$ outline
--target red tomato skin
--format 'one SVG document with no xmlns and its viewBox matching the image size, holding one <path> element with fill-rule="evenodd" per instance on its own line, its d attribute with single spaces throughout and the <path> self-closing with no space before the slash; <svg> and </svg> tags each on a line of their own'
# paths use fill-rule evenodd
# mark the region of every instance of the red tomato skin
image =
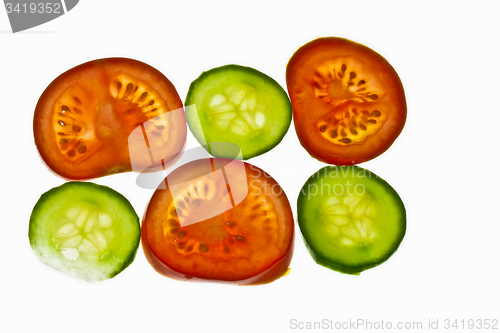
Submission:
<svg viewBox="0 0 500 333">
<path fill-rule="evenodd" d="M 283 206 L 276 210 L 281 212 L 280 217 L 289 228 L 285 234 L 289 236 L 289 242 L 282 256 L 275 258 L 273 264 L 266 269 L 254 275 L 243 278 L 230 278 L 218 279 L 192 276 L 195 274 L 186 274 L 175 270 L 163 259 L 157 256 L 151 247 L 150 243 L 158 242 L 157 232 L 154 220 L 157 215 L 156 209 L 150 209 L 150 207 L 157 208 L 161 203 L 165 208 L 171 200 L 171 196 L 170 191 L 167 186 L 167 189 L 157 190 L 149 202 L 142 219 L 142 231 L 141 235 L 143 250 L 148 261 L 155 270 L 160 274 L 169 278 L 181 281 L 208 282 L 227 284 L 248 285 L 258 285 L 270 283 L 289 273 L 290 264 L 293 258 L 295 238 L 293 216 L 288 200 L 284 191 L 278 191 L 272 202 L 282 202 Z M 235 161 L 245 165 L 247 172 L 258 170 L 260 176 L 268 181 L 270 186 L 278 183 L 259 168 L 245 162 Z M 212 165 L 218 166 L 225 165 L 230 160 L 222 158 L 211 158 Z M 164 195 L 170 198 L 166 203 L 158 200 Z M 156 246 L 157 251 L 163 251 L 169 247 Z M 190 163 L 201 165 L 204 160 L 199 160 Z M 158 198 L 156 195 L 158 191 L 162 191 Z M 162 186 L 169 183 L 165 180 L 162 184 Z M 184 171 L 181 177 L 187 177 Z M 177 172 L 180 170 L 175 170 L 172 172 Z M 196 179 L 199 175 L 194 176 Z M 286 240 L 288 236 L 284 236 Z"/>
<path fill-rule="evenodd" d="M 407 114 L 406 99 L 402 83 L 397 73 L 389 62 L 382 56 L 368 47 L 344 38 L 332 37 L 323 37 L 308 42 L 297 50 L 288 62 L 286 73 L 286 82 L 292 105 L 295 130 L 301 144 L 311 156 L 325 163 L 337 165 L 354 165 L 368 161 L 380 155 L 390 147 L 401 133 L 405 125 Z M 391 102 L 391 113 L 386 123 L 376 136 L 367 140 L 362 145 L 338 146 L 326 141 L 319 133 L 314 121 L 326 112 L 324 103 L 313 96 L 309 82 L 305 79 L 322 62 L 335 56 L 351 56 L 354 55 L 369 64 L 388 88 L 388 94 L 384 99 Z"/>
<path fill-rule="evenodd" d="M 42 93 L 35 108 L 33 124 L 34 141 L 43 164 L 55 175 L 66 180 L 88 180 L 113 174 L 132 171 L 127 139 L 131 129 L 121 127 L 117 124 L 112 136 L 107 140 L 103 148 L 99 150 L 91 157 L 79 163 L 65 160 L 56 143 L 57 139 L 51 128 L 53 103 L 72 85 L 82 80 L 94 80 L 104 86 L 109 85 L 111 75 L 121 72 L 130 73 L 143 81 L 147 81 L 150 86 L 157 90 L 159 95 L 163 98 L 169 111 L 176 110 L 183 110 L 183 104 L 173 84 L 159 71 L 153 67 L 137 60 L 125 58 L 105 58 L 90 61 L 72 68 L 63 73 L 53 80 Z M 175 112 L 175 127 L 171 135 L 174 139 L 172 143 L 173 159 L 179 158 L 184 149 L 187 133 L 187 127 L 184 112 Z M 110 100 L 107 92 L 97 90 L 92 91 L 102 100 Z M 171 165 L 173 161 L 168 161 L 166 166 Z M 146 168 L 147 161 L 141 164 Z"/>
<path fill-rule="evenodd" d="M 216 283 L 236 285 L 261 285 L 270 283 L 278 279 L 283 276 L 287 275 L 291 261 L 292 261 L 294 250 L 294 240 L 295 236 L 293 237 L 292 242 L 286 255 L 275 263 L 272 267 L 257 275 L 244 280 L 236 280 L 232 281 L 228 280 L 216 280 L 204 279 L 185 275 L 175 271 L 158 259 L 152 252 L 148 244 L 146 237 L 146 226 L 143 222 L 142 229 L 142 245 L 145 256 L 150 264 L 157 273 L 169 278 L 180 281 L 187 281 L 203 283 Z"/>
</svg>

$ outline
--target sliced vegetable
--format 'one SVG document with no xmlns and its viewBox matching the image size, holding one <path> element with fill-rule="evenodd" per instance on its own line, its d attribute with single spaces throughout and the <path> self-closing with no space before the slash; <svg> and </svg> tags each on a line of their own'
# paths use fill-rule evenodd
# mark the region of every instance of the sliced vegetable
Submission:
<svg viewBox="0 0 500 333">
<path fill-rule="evenodd" d="M 294 225 L 291 207 L 285 194 L 276 181 L 263 171 L 255 166 L 240 161 L 217 158 L 199 160 L 186 164 L 175 170 L 165 180 L 166 186 L 162 186 L 154 193 L 143 219 L 143 246 L 146 256 L 151 264 L 159 273 L 175 279 L 187 281 L 213 281 L 240 284 L 259 284 L 271 282 L 286 273 L 293 254 L 293 243 Z"/>
<path fill-rule="evenodd" d="M 44 162 L 51 170 L 65 179 L 80 180 L 95 178 L 111 174 L 130 171 L 154 171 L 161 169 L 180 154 L 184 147 L 187 129 L 181 101 L 174 86 L 164 75 L 154 68 L 137 60 L 122 58 L 110 58 L 91 61 L 75 67 L 60 75 L 45 89 L 36 106 L 34 117 L 34 133 L 35 143 Z"/>
<path fill-rule="evenodd" d="M 291 124 L 292 112 L 289 98 L 283 88 L 274 80 L 268 76 L 252 68 L 235 65 L 227 65 L 206 71 L 191 84 L 185 101 L 187 121 L 191 131 L 200 144 L 207 147 L 209 153 L 217 157 L 234 158 L 233 153 L 228 151 L 224 145 L 211 145 L 212 142 L 227 142 L 236 144 L 240 147 L 243 159 L 249 159 L 264 153 L 276 146 L 283 138 Z M 197 107 L 190 112 L 188 108 L 193 106 Z"/>
<path fill-rule="evenodd" d="M 388 183 L 369 171 L 356 166 L 346 166 L 342 167 L 328 166 L 321 169 L 309 178 L 302 188 L 298 200 L 298 222 L 307 247 L 314 260 L 319 264 L 342 273 L 357 274 L 367 269 L 377 266 L 385 261 L 396 251 L 404 236 L 406 229 L 406 214 L 404 205 L 398 194 Z"/>
<path fill-rule="evenodd" d="M 140 239 L 140 228 L 139 219 L 133 208 L 127 199 L 117 192 L 107 187 L 91 183 L 77 182 L 68 182 L 43 194 L 35 206 L 31 215 L 29 226 L 29 238 L 32 249 L 40 260 L 47 265 L 55 269 L 88 281 L 99 281 L 114 277 L 121 272 L 133 262 L 136 254 Z"/>
<path fill-rule="evenodd" d="M 313 40 L 297 50 L 287 65 L 287 86 L 293 107 L 295 128 L 300 142 L 310 155 L 323 162 L 339 165 L 352 165 L 367 161 L 378 156 L 388 149 L 400 134 L 405 124 L 407 111 L 404 89 L 398 74 L 385 58 L 368 47 L 346 39 L 330 37 Z"/>
</svg>

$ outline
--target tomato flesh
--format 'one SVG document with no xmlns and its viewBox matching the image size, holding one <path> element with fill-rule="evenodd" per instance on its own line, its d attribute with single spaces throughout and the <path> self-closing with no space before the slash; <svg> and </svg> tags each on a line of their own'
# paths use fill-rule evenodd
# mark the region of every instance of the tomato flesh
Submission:
<svg viewBox="0 0 500 333">
<path fill-rule="evenodd" d="M 217 158 L 194 161 L 182 166 L 170 174 L 167 178 L 165 189 L 159 188 L 153 195 L 143 220 L 143 245 L 146 256 L 152 265 L 159 273 L 175 279 L 213 281 L 241 284 L 258 284 L 270 282 L 282 276 L 287 270 L 293 254 L 293 240 L 294 224 L 290 205 L 286 196 L 274 179 L 255 166 L 239 161 Z"/>
<path fill-rule="evenodd" d="M 406 118 L 406 102 L 402 84 L 396 72 L 384 58 L 374 51 L 364 46 L 342 38 L 329 37 L 317 39 L 301 47 L 293 56 L 287 66 L 287 85 L 292 104 L 296 131 L 302 145 L 312 156 L 323 162 L 340 165 L 351 165 L 367 161 L 379 155 L 389 148 L 402 131 Z"/>
<path fill-rule="evenodd" d="M 172 83 L 162 74 L 151 66 L 135 60 L 122 58 L 110 58 L 92 61 L 73 68 L 59 76 L 49 85 L 41 96 L 35 109 L 34 124 L 34 132 L 35 142 L 42 158 L 50 169 L 64 178 L 77 180 L 94 178 L 114 173 L 134 170 L 141 171 L 165 165 L 183 150 L 186 134 L 186 125 L 181 101 Z"/>
</svg>

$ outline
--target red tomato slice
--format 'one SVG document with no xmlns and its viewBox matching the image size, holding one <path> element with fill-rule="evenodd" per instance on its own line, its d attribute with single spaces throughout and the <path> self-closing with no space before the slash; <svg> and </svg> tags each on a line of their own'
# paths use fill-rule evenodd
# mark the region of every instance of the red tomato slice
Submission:
<svg viewBox="0 0 500 333">
<path fill-rule="evenodd" d="M 262 170 L 252 165 L 240 161 L 218 158 L 197 160 L 182 166 L 171 173 L 166 179 L 166 185 L 156 190 L 149 204 L 142 223 L 142 243 L 147 259 L 158 272 L 168 277 L 181 280 L 213 281 L 240 284 L 259 284 L 271 282 L 286 273 L 293 254 L 294 224 L 291 208 L 287 197 L 277 182 Z"/>
<path fill-rule="evenodd" d="M 157 70 L 146 64 L 135 60 L 122 58 L 107 58 L 88 62 L 73 68 L 57 77 L 46 89 L 41 96 L 36 107 L 34 117 L 34 133 L 35 143 L 43 160 L 49 168 L 57 174 L 67 179 L 78 180 L 94 178 L 110 174 L 129 171 L 153 170 L 171 162 L 184 148 L 187 129 L 181 100 L 171 82 Z"/>
<path fill-rule="evenodd" d="M 329 37 L 316 39 L 298 49 L 288 63 L 286 76 L 288 89 L 292 104 L 295 128 L 302 146 L 314 157 L 323 162 L 339 165 L 351 165 L 367 161 L 381 154 L 389 148 L 402 131 L 406 120 L 406 102 L 403 86 L 395 70 L 382 56 L 365 46 L 342 38 Z"/>
</svg>

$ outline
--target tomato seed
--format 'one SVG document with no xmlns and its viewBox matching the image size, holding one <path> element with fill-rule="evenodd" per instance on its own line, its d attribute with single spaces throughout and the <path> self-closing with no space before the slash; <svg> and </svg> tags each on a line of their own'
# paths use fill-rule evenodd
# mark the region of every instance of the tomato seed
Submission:
<svg viewBox="0 0 500 333">
<path fill-rule="evenodd" d="M 228 221 L 227 223 L 226 221 L 226 225 L 229 227 L 232 227 L 236 224 L 232 221 Z"/>
<path fill-rule="evenodd" d="M 203 244 L 201 244 L 199 248 L 201 252 L 206 252 L 204 253 L 208 252 L 209 249 L 207 245 Z"/>
<path fill-rule="evenodd" d="M 374 94 L 373 94 L 368 97 L 373 100 L 374 100 L 378 99 L 378 95 Z"/>
<path fill-rule="evenodd" d="M 352 140 L 348 138 L 344 138 L 340 140 L 342 142 L 348 144 L 352 142 Z"/>
<path fill-rule="evenodd" d="M 327 128 L 327 125 L 322 125 L 321 127 L 320 125 L 319 131 L 321 132 L 325 132 Z"/>
<path fill-rule="evenodd" d="M 245 237 L 244 237 L 240 235 L 236 235 L 235 238 L 236 240 L 240 242 L 244 242 L 246 240 Z"/>
<path fill-rule="evenodd" d="M 224 249 L 227 254 L 228 252 L 229 254 L 230 250 L 229 246 L 225 245 Z"/>
<path fill-rule="evenodd" d="M 69 107 L 65 105 L 63 105 L 62 104 L 61 109 L 63 112 L 67 112 L 70 111 Z"/>
<path fill-rule="evenodd" d="M 351 80 L 355 78 L 356 77 L 356 73 L 354 72 L 350 72 L 349 76 Z"/>
<path fill-rule="evenodd" d="M 122 83 L 121 82 L 117 82 L 116 87 L 119 92 L 122 88 Z"/>
<path fill-rule="evenodd" d="M 76 103 L 80 105 L 83 103 L 76 97 L 75 97 L 73 98 Z"/>
<path fill-rule="evenodd" d="M 177 233 L 179 230 L 178 228 L 174 228 L 170 230 L 170 233 L 173 234 Z"/>
<path fill-rule="evenodd" d="M 376 124 L 378 122 L 374 119 L 369 119 L 368 122 L 372 124 Z"/>
<path fill-rule="evenodd" d="M 85 145 L 81 145 L 78 149 L 78 153 L 83 154 L 87 151 L 87 149 Z"/>
<path fill-rule="evenodd" d="M 378 110 L 373 110 L 375 111 L 371 112 L 371 115 L 377 117 L 379 117 L 381 114 L 382 113 Z"/>
<path fill-rule="evenodd" d="M 344 63 L 341 67 L 341 71 L 344 72 L 346 71 L 346 66 Z"/>
<path fill-rule="evenodd" d="M 70 157 L 74 157 L 75 155 L 75 151 L 73 150 L 69 150 L 71 151 L 68 151 L 67 155 Z"/>
<path fill-rule="evenodd" d="M 366 81 L 364 80 L 360 80 L 357 85 L 358 87 L 366 83 Z"/>
<path fill-rule="evenodd" d="M 73 131 L 78 132 L 80 132 L 82 128 L 80 127 L 82 126 L 74 125 L 72 127 Z"/>
<path fill-rule="evenodd" d="M 166 222 L 168 222 L 169 226 L 176 227 L 180 225 L 177 220 L 173 219 L 170 219 Z"/>
<path fill-rule="evenodd" d="M 177 236 L 180 237 L 184 237 L 186 234 L 186 232 L 184 231 L 182 231 L 178 233 Z"/>
<path fill-rule="evenodd" d="M 133 84 L 131 83 L 129 83 L 126 88 L 127 92 L 131 91 L 133 88 Z"/>
</svg>

